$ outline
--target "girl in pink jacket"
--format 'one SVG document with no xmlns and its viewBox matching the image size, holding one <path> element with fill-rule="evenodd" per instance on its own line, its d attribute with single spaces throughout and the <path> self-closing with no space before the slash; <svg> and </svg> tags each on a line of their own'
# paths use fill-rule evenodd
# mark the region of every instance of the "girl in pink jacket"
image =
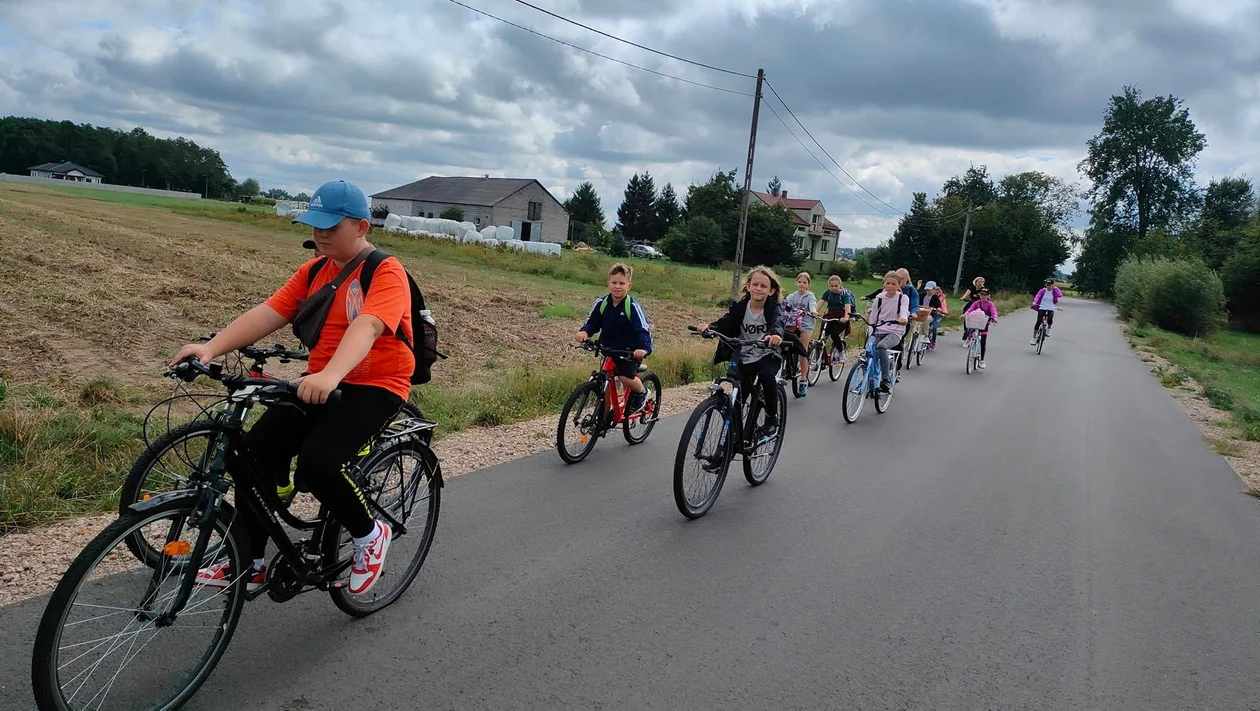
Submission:
<svg viewBox="0 0 1260 711">
<path fill-rule="evenodd" d="M 995 304 L 991 301 L 989 289 L 981 288 L 978 293 L 980 298 L 976 301 L 971 303 L 964 312 L 964 317 L 969 313 L 979 310 L 982 311 L 988 315 L 992 323 L 998 322 L 998 312 Z M 987 342 L 988 328 L 987 326 L 980 331 L 981 345 L 981 356 L 977 367 L 982 368 L 986 367 L 985 359 L 987 350 Z"/>
</svg>

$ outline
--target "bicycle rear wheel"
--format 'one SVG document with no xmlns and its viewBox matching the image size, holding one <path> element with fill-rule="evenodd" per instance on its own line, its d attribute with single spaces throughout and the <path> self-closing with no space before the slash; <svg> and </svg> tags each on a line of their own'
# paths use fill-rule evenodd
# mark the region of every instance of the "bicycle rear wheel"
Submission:
<svg viewBox="0 0 1260 711">
<path fill-rule="evenodd" d="M 659 377 L 650 372 L 642 375 L 641 379 L 645 387 L 645 395 L 646 399 L 644 407 L 638 415 L 627 417 L 623 420 L 623 435 L 628 444 L 636 445 L 645 441 L 655 426 L 660 417 L 662 401 L 662 386 Z"/>
<path fill-rule="evenodd" d="M 571 393 L 562 410 L 558 425 L 556 443 L 557 453 L 566 464 L 577 463 L 586 458 L 593 449 L 603 430 L 604 404 L 603 394 L 593 381 L 588 381 L 577 388 Z M 572 429 L 567 428 L 571 423 Z"/>
<path fill-rule="evenodd" d="M 745 432 L 745 439 L 757 443 L 743 455 L 743 467 L 746 479 L 750 485 L 757 486 L 765 482 L 771 474 L 780 452 L 786 428 L 787 412 L 787 399 L 784 386 L 780 384 L 776 389 L 776 396 L 778 400 L 778 428 L 774 438 L 764 438 L 758 432 L 760 425 L 764 423 L 764 408 L 758 407 L 759 412 L 755 413 L 752 419 L 752 433 Z"/>
<path fill-rule="evenodd" d="M 186 702 L 209 676 L 231 640 L 243 606 L 249 563 L 245 547 L 230 528 L 231 507 L 222 508 L 204 531 L 193 526 L 194 500 L 184 497 L 141 512 L 127 512 L 101 531 L 76 557 L 50 597 L 36 632 L 32 663 L 32 689 L 40 709 L 115 708 L 175 708 Z M 185 605 L 170 623 L 161 619 L 173 602 L 186 569 L 211 563 L 209 555 L 194 561 L 197 537 L 204 532 L 208 539 L 206 549 L 228 564 L 227 587 L 212 587 L 195 584 Z M 153 568 L 136 559 L 126 546 L 145 527 L 156 524 L 167 534 L 168 551 Z"/>
<path fill-rule="evenodd" d="M 910 342 L 904 351 L 905 355 L 905 366 L 908 370 L 912 365 L 914 361 L 914 354 L 917 350 L 919 335 L 916 331 L 911 336 Z"/>
<path fill-rule="evenodd" d="M 1041 355 L 1046 335 L 1046 326 L 1044 322 L 1042 322 L 1039 327 L 1036 348 L 1036 354 Z"/>
<path fill-rule="evenodd" d="M 863 407 L 867 394 L 867 363 L 863 360 L 859 360 L 851 369 L 845 384 L 845 396 L 842 402 L 842 413 L 845 421 L 850 424 L 856 421 Z"/>
<path fill-rule="evenodd" d="M 674 499 L 679 512 L 689 519 L 696 519 L 706 514 L 717 499 L 726 477 L 729 468 L 733 438 L 738 427 L 731 426 L 724 444 L 720 442 L 725 425 L 728 403 L 723 395 L 716 395 L 705 400 L 692 412 L 680 438 L 675 460 L 673 484 Z"/>
<path fill-rule="evenodd" d="M 354 617 L 364 617 L 380 610 L 396 601 L 415 579 L 424 563 L 435 536 L 440 508 L 440 493 L 443 482 L 438 461 L 431 449 L 416 439 L 402 438 L 376 449 L 358 465 L 356 476 L 365 495 L 406 527 L 406 532 L 393 531 L 385 567 L 381 570 L 379 579 L 372 589 L 360 595 L 352 595 L 349 589 L 349 567 L 342 571 L 338 579 L 343 584 L 329 589 L 333 602 L 340 610 Z M 350 559 L 353 545 L 350 534 L 337 522 L 330 520 L 325 527 L 322 543 L 323 559 L 328 566 Z"/>
</svg>

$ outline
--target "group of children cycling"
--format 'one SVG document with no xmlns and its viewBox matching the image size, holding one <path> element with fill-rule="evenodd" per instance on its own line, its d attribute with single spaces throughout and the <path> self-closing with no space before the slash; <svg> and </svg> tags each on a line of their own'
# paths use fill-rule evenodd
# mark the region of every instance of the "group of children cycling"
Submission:
<svg viewBox="0 0 1260 711">
<path fill-rule="evenodd" d="M 748 348 L 740 354 L 740 371 L 761 388 L 767 412 L 765 431 L 770 437 L 777 431 L 778 403 L 773 394 L 776 377 L 784 358 L 799 357 L 801 374 L 809 371 L 808 346 L 820 316 L 825 324 L 823 335 L 830 340 L 836 358 L 843 363 L 857 300 L 838 275 L 829 276 L 827 289 L 818 298 L 813 292 L 811 274 L 803 271 L 796 276 L 795 290 L 785 295 L 779 278 L 770 267 L 756 266 L 749 271 L 743 283 L 742 295 L 717 322 L 697 324 L 700 331 L 711 328 L 725 336 L 746 341 L 765 341 L 770 348 Z M 933 351 L 937 349 L 940 322 L 950 313 L 945 291 L 934 280 L 921 285 L 921 290 L 912 285 L 909 271 L 904 268 L 885 273 L 882 288 L 861 298 L 868 302 L 866 318 L 874 330 L 876 351 L 882 366 L 881 391 L 889 392 L 894 374 L 891 352 L 916 330 Z M 649 322 L 640 304 L 628 294 L 632 284 L 633 267 L 617 262 L 608 270 L 608 294 L 596 300 L 584 324 L 574 336 L 577 343 L 601 332 L 601 343 L 611 350 L 634 350 L 632 357 L 618 358 L 618 375 L 629 392 L 627 415 L 644 407 L 642 383 L 637 376 L 638 366 L 651 350 L 652 339 Z M 988 326 L 998 321 L 998 312 L 983 277 L 977 277 L 963 296 L 963 316 L 979 310 L 989 317 L 985 326 L 979 330 L 981 356 L 979 367 L 986 368 Z M 1048 313 L 1050 322 L 1062 292 L 1047 278 L 1046 287 L 1035 296 L 1033 308 Z M 713 362 L 724 362 L 730 358 L 729 346 L 719 344 Z M 797 395 L 804 398 L 808 388 L 805 377 L 800 379 Z M 970 330 L 964 329 L 964 345 L 969 345 Z"/>
</svg>

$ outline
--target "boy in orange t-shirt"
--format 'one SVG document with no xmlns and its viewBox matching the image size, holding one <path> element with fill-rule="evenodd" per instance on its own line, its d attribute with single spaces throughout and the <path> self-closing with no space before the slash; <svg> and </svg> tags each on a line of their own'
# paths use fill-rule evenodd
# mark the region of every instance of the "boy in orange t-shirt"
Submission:
<svg viewBox="0 0 1260 711">
<path fill-rule="evenodd" d="M 245 436 L 259 474 L 272 480 L 263 484 L 286 484 L 292 457 L 298 457 L 293 483 L 314 495 L 351 534 L 355 546 L 348 591 L 356 595 L 368 592 L 379 578 L 392 535 L 389 524 L 374 519 L 358 486 L 343 472 L 343 467 L 398 411 L 409 393 L 416 359 L 397 333 L 412 341 L 410 289 L 404 269 L 395 257 L 386 257 L 375 269 L 366 299 L 361 283 L 362 261 L 335 292 L 318 340 L 308 359 L 309 373 L 298 381 L 297 396 L 308 405 L 302 411 L 281 406 L 267 410 Z M 334 279 L 344 266 L 372 247 L 367 241 L 369 211 L 366 197 L 358 188 L 341 180 L 323 184 L 312 197 L 309 208 L 293 221 L 311 226 L 319 257 L 306 261 L 272 296 L 234 321 L 209 342 L 185 345 L 171 361 L 171 366 L 192 357 L 207 363 L 242 346 L 249 345 L 293 321 L 303 300 Z M 247 584 L 252 591 L 265 581 L 266 526 L 245 506 L 238 511 L 249 532 L 254 567 Z M 222 588 L 232 583 L 224 562 L 200 570 L 198 583 Z M 228 458 L 229 472 L 243 471 L 238 460 Z M 329 404 L 328 395 L 340 388 L 341 398 Z"/>
</svg>

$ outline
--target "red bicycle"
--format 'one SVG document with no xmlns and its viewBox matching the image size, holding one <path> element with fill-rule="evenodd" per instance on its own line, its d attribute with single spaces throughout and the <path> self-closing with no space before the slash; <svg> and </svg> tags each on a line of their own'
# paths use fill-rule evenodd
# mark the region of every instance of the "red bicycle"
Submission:
<svg viewBox="0 0 1260 711">
<path fill-rule="evenodd" d="M 626 413 L 627 388 L 619 384 L 614 357 L 632 357 L 632 351 L 604 349 L 597 341 L 587 341 L 579 347 L 597 354 L 602 360 L 601 368 L 592 372 L 590 379 L 576 388 L 569 396 L 562 410 L 557 431 L 556 445 L 559 456 L 568 465 L 584 460 L 593 449 L 597 441 L 618 425 L 622 426 L 624 438 L 631 445 L 639 444 L 646 440 L 659 418 L 661 403 L 661 381 L 641 363 L 638 370 L 639 376 L 645 387 L 645 401 L 643 407 L 631 414 Z"/>
</svg>

